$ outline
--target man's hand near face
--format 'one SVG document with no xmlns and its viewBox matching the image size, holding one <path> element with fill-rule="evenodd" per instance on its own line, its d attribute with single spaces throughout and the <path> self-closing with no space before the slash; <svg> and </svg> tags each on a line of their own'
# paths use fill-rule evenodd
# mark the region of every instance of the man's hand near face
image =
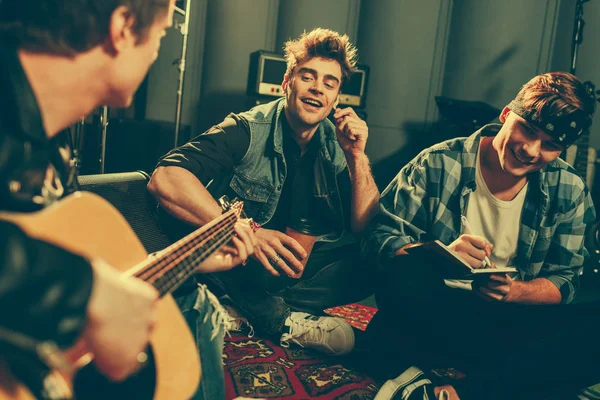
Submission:
<svg viewBox="0 0 600 400">
<path fill-rule="evenodd" d="M 377 212 L 379 201 L 379 192 L 372 175 L 368 158 L 365 153 L 366 144 L 368 137 L 368 127 L 365 121 L 359 118 L 354 109 L 349 107 L 342 109 L 336 108 L 334 114 L 337 140 L 345 155 L 352 186 L 351 215 L 351 230 L 355 233 L 361 233 Z"/>
<path fill-rule="evenodd" d="M 356 156 L 364 154 L 365 149 L 368 136 L 368 127 L 365 121 L 359 118 L 355 111 L 350 107 L 345 108 L 336 108 L 333 116 L 335 120 L 337 139 L 342 149 L 346 155 L 351 155 Z"/>
</svg>

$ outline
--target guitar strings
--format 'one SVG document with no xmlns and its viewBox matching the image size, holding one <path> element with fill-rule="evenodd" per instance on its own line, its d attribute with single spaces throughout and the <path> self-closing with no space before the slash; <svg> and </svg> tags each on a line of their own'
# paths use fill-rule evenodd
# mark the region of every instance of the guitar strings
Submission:
<svg viewBox="0 0 600 400">
<path fill-rule="evenodd" d="M 134 275 L 140 279 L 149 280 L 158 273 L 162 272 L 165 267 L 172 266 L 173 261 L 181 260 L 182 257 L 188 254 L 196 248 L 202 245 L 202 243 L 208 241 L 217 232 L 235 224 L 228 218 L 220 221 L 207 229 L 184 238 L 173 245 L 168 247 L 163 255 L 158 254 L 157 258 L 150 258 L 144 261 L 148 264 Z M 170 247 L 174 247 L 170 252 Z"/>
<path fill-rule="evenodd" d="M 230 240 L 234 233 L 233 229 L 226 230 L 233 227 L 237 221 L 236 215 L 232 213 L 225 218 L 222 218 L 207 229 L 200 228 L 196 233 L 182 239 L 166 249 L 164 256 L 153 259 L 147 259 L 144 263 L 149 264 L 141 268 L 142 269 L 133 275 L 152 283 L 159 283 L 158 280 L 164 277 L 169 278 L 168 283 L 174 280 L 181 281 L 192 273 L 196 265 L 203 261 L 215 249 Z M 186 262 L 181 262 L 208 242 L 209 246 L 204 253 L 211 252 L 207 254 L 201 254 L 194 260 Z M 178 265 L 184 266 L 180 270 L 172 271 Z M 213 236 L 220 231 L 225 231 L 223 235 Z M 174 246 L 176 250 L 171 252 L 167 251 Z"/>
<path fill-rule="evenodd" d="M 234 233 L 232 229 L 230 233 L 226 233 L 220 237 L 207 240 L 192 248 L 175 258 L 171 256 L 172 260 L 169 263 L 161 265 L 154 265 L 151 270 L 152 274 L 148 276 L 147 281 L 151 282 L 159 291 L 161 296 L 183 283 L 187 278 L 193 274 L 196 266 L 207 258 L 207 255 L 211 253 L 223 244 L 230 240 Z M 192 259 L 191 256 L 195 253 L 201 253 Z"/>
<path fill-rule="evenodd" d="M 139 270 L 135 272 L 134 276 L 145 280 L 150 279 L 153 274 L 159 271 L 153 270 L 156 267 L 160 268 L 171 263 L 171 259 L 187 252 L 192 246 L 196 246 L 200 243 L 210 238 L 214 233 L 222 228 L 223 223 L 227 223 L 231 215 L 224 214 L 216 220 L 209 226 L 202 227 L 174 243 L 163 250 L 157 253 L 156 257 L 152 258 L 148 258 L 138 265 Z"/>
<path fill-rule="evenodd" d="M 158 276 L 157 279 L 164 278 L 165 276 L 182 275 L 179 273 L 174 273 L 180 270 L 179 265 L 184 266 L 183 270 L 187 272 L 190 263 L 197 263 L 196 260 L 203 260 L 207 258 L 209 254 L 205 254 L 215 247 L 225 243 L 224 241 L 230 239 L 234 233 L 233 226 L 235 225 L 235 221 L 221 226 L 219 230 L 213 236 L 192 245 L 187 245 L 187 251 L 183 252 L 176 257 L 171 257 L 170 264 L 166 266 L 171 268 L 164 268 L 157 270 L 154 276 Z M 193 257 L 189 257 L 195 253 L 200 253 Z"/>
<path fill-rule="evenodd" d="M 234 231 L 229 231 L 217 240 L 199 256 L 191 260 L 189 259 L 185 262 L 186 266 L 183 273 L 174 274 L 169 271 L 155 281 L 155 285 L 159 291 L 161 295 L 171 292 L 182 284 L 184 280 L 183 277 L 187 278 L 191 275 L 199 264 L 205 260 L 217 249 L 229 241 L 234 234 Z"/>
<path fill-rule="evenodd" d="M 183 283 L 182 279 L 190 276 L 197 265 L 216 249 L 230 240 L 234 233 L 234 229 L 229 229 L 236 223 L 243 211 L 243 203 L 239 202 L 230 205 L 230 210 L 216 219 L 158 253 L 158 258 L 149 258 L 138 265 L 139 270 L 133 275 L 150 282 L 159 288 L 164 282 L 160 283 L 158 279 L 168 278 L 167 284 L 172 287 L 174 283 Z M 192 253 L 198 250 L 212 240 L 212 243 L 208 249 L 193 260 L 185 260 Z M 212 237 L 220 230 L 225 230 L 225 235 L 220 237 Z M 180 263 L 184 268 L 174 268 Z"/>
</svg>

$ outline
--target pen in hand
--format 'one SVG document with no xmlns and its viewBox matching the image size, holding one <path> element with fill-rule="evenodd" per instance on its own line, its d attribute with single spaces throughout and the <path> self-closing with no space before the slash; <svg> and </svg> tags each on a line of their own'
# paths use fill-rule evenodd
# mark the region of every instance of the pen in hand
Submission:
<svg viewBox="0 0 600 400">
<path fill-rule="evenodd" d="M 461 222 L 463 226 L 463 233 L 468 234 L 472 234 L 472 229 L 469 222 L 465 216 L 461 214 Z M 492 266 L 491 262 L 486 254 L 482 263 L 482 268 L 487 268 Z"/>
</svg>

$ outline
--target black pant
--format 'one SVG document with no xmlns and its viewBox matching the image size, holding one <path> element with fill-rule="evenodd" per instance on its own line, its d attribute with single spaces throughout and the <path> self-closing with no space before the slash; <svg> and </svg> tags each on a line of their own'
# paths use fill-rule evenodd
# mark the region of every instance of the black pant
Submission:
<svg viewBox="0 0 600 400">
<path fill-rule="evenodd" d="M 280 335 L 285 320 L 293 310 L 320 315 L 324 309 L 362 300 L 373 293 L 372 276 L 359 258 L 358 245 L 340 247 L 329 251 L 316 251 L 311 254 L 301 278 L 297 279 L 289 278 L 282 271 L 280 277 L 273 276 L 258 262 L 251 259 L 246 266 L 239 266 L 232 270 L 214 274 L 208 274 L 210 279 L 229 295 L 236 305 L 240 308 L 257 330 L 270 335 Z"/>
<path fill-rule="evenodd" d="M 461 399 L 572 399 L 580 388 L 600 382 L 600 335 L 596 327 L 600 312 L 600 303 L 568 305 L 524 305 L 482 301 L 471 292 L 446 287 L 436 267 L 406 255 L 395 258 L 387 267 L 378 286 L 377 301 L 380 310 L 369 325 L 367 335 L 372 356 L 371 364 L 376 365 L 381 378 L 395 377 L 412 364 L 426 371 L 436 367 L 453 367 L 466 373 L 468 377 L 456 383 L 455 387 Z"/>
</svg>

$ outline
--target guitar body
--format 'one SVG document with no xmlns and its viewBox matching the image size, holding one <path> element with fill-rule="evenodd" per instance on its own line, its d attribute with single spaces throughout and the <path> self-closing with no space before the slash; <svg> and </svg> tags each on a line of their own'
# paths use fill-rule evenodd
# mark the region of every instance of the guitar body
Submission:
<svg viewBox="0 0 600 400">
<path fill-rule="evenodd" d="M 85 192 L 78 192 L 39 212 L 28 214 L 0 214 L 0 218 L 13 222 L 26 232 L 29 236 L 43 240 L 88 258 L 102 258 L 117 269 L 124 272 L 147 258 L 147 253 L 137 237 L 123 217 L 113 206 L 99 196 Z M 159 300 L 157 310 L 157 321 L 150 339 L 156 371 L 154 394 L 154 399 L 163 400 L 189 399 L 195 392 L 198 386 L 200 377 L 200 361 L 194 340 L 184 319 L 171 295 L 167 294 Z M 22 389 L 15 386 L 1 384 L 6 388 L 0 387 L 0 398 L 5 398 L 7 387 L 14 393 Z M 23 397 L 7 396 L 6 398 L 27 398 Z"/>
</svg>

